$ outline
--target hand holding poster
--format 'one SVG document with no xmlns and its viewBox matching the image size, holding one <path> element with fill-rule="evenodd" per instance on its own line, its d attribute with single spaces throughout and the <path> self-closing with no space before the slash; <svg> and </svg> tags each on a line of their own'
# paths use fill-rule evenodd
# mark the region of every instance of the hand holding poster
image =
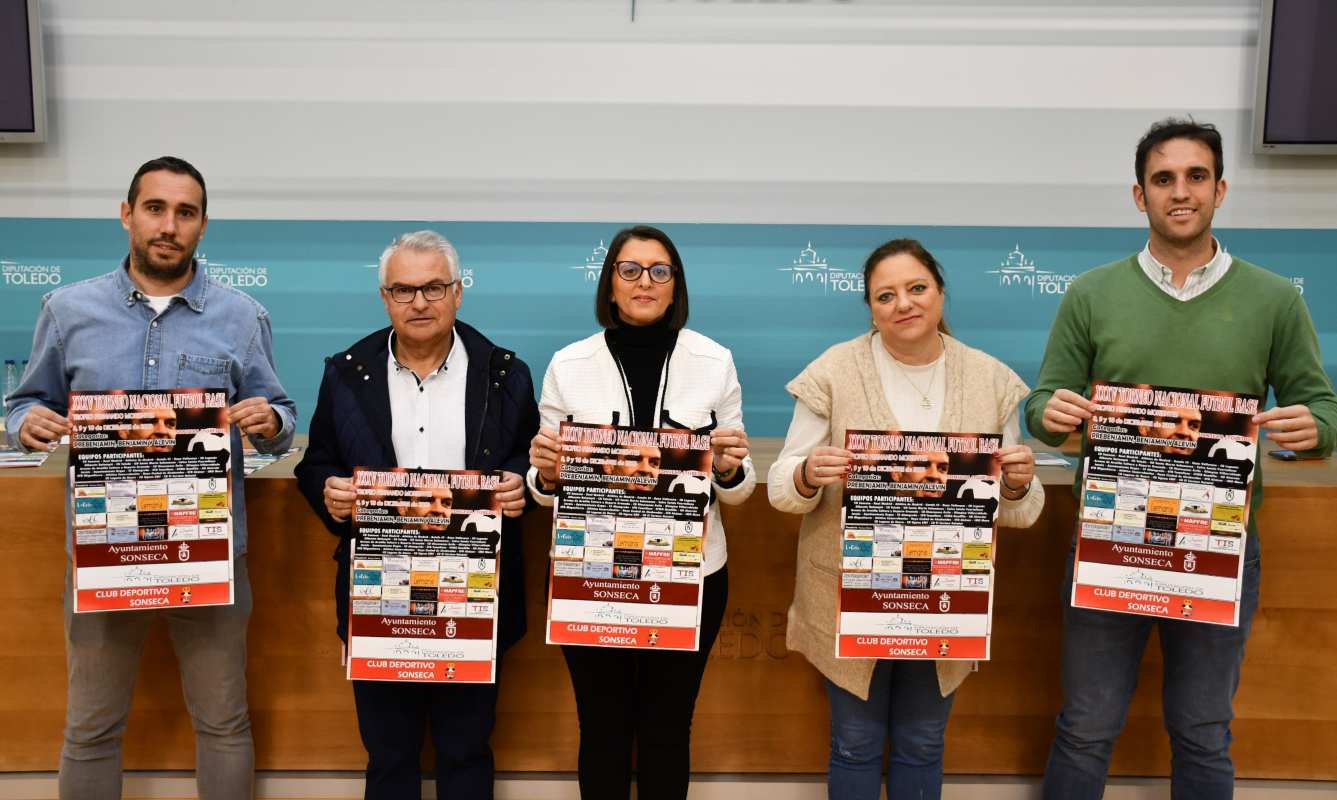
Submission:
<svg viewBox="0 0 1337 800">
<path fill-rule="evenodd" d="M 1257 452 L 1257 427 L 1250 419 L 1261 409 L 1259 397 L 1225 392 L 1097 382 L 1093 386 L 1094 413 L 1088 427 L 1083 458 L 1083 491 L 1072 595 L 1072 606 L 1237 626 L 1251 487 Z"/>
<path fill-rule="evenodd" d="M 70 472 L 74 574 L 74 613 L 183 606 L 227 605 L 233 603 L 232 534 L 230 511 L 230 432 L 225 391 L 210 389 L 177 389 L 156 391 L 73 392 L 69 399 L 71 431 Z"/>
<path fill-rule="evenodd" d="M 554 508 L 553 554 L 548 607 L 547 643 L 615 647 L 693 650 L 698 647 L 707 513 L 712 495 L 710 435 L 675 429 L 644 429 L 563 422 L 560 427 L 561 455 L 558 492 Z"/>
<path fill-rule="evenodd" d="M 855 455 L 844 489 L 842 558 L 836 657 L 845 658 L 988 660 L 990 651 L 995 521 L 999 502 L 1000 464 L 992 455 L 1001 445 L 1001 437 L 993 434 L 850 431 L 846 435 L 846 448 Z"/>
<path fill-rule="evenodd" d="M 495 683 L 500 546 L 502 521 L 495 489 L 502 476 L 482 472 L 403 469 L 376 470 L 359 468 L 354 471 L 354 536 L 351 546 L 350 605 L 347 676 L 351 679 L 417 682 Z"/>
</svg>

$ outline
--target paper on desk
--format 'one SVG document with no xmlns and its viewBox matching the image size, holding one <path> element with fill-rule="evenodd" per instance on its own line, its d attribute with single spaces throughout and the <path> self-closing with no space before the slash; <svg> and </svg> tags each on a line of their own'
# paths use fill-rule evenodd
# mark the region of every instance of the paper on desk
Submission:
<svg viewBox="0 0 1337 800">
<path fill-rule="evenodd" d="M 48 452 L 37 451 L 33 452 L 13 451 L 0 451 L 0 469 L 7 468 L 37 467 L 42 465 L 49 456 Z"/>
<path fill-rule="evenodd" d="M 295 446 L 280 453 L 262 453 L 248 448 L 243 451 L 243 467 L 244 475 L 248 476 L 259 470 L 285 458 L 301 451 L 301 447 Z"/>
</svg>

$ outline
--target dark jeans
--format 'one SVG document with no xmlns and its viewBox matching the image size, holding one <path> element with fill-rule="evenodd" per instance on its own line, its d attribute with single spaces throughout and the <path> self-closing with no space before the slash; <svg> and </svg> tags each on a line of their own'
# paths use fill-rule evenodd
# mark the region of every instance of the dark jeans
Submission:
<svg viewBox="0 0 1337 800">
<path fill-rule="evenodd" d="M 489 741 L 495 722 L 497 684 L 424 684 L 369 681 L 352 681 L 361 739 L 368 753 L 365 796 L 369 800 L 418 800 L 422 792 L 420 760 L 425 730 L 429 726 L 437 757 L 436 776 L 437 800 L 490 800 L 493 796 L 494 763 Z"/>
<path fill-rule="evenodd" d="M 718 633 L 727 601 L 727 566 L 705 578 L 699 648 L 695 651 L 654 651 L 566 645 L 562 647 L 572 681 L 580 724 L 579 781 L 582 800 L 626 800 L 630 795 L 633 742 L 636 755 L 639 800 L 686 799 L 690 772 L 690 730 L 695 704 L 708 657 Z"/>
<path fill-rule="evenodd" d="M 1074 554 L 1069 554 L 1066 571 L 1062 667 L 1064 700 L 1046 770 L 1043 796 L 1048 800 L 1097 800 L 1102 797 L 1114 744 L 1125 723 L 1127 710 L 1136 686 L 1143 651 L 1152 629 L 1158 628 L 1164 659 L 1163 714 L 1172 749 L 1171 796 L 1177 800 L 1215 800 L 1233 796 L 1234 770 L 1229 751 L 1231 741 L 1232 699 L 1238 686 L 1245 645 L 1258 603 L 1260 564 L 1257 536 L 1247 541 L 1239 628 L 1218 625 L 1074 608 L 1070 604 Z"/>
<path fill-rule="evenodd" d="M 889 737 L 892 746 L 887 775 L 887 796 L 896 800 L 936 800 L 942 793 L 945 730 L 955 694 L 944 697 L 940 694 L 935 661 L 881 661 L 875 666 L 867 702 L 827 681 L 831 712 L 831 748 L 829 761 L 828 792 L 829 800 L 877 800 L 880 792 L 883 752 Z"/>
</svg>

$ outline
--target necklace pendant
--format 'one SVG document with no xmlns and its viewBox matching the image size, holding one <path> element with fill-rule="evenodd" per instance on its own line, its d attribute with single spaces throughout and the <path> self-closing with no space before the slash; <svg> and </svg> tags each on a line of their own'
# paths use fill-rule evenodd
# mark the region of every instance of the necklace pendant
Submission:
<svg viewBox="0 0 1337 800">
<path fill-rule="evenodd" d="M 923 397 L 921 401 L 921 408 L 928 410 L 933 408 L 933 404 L 927 397 Z"/>
</svg>

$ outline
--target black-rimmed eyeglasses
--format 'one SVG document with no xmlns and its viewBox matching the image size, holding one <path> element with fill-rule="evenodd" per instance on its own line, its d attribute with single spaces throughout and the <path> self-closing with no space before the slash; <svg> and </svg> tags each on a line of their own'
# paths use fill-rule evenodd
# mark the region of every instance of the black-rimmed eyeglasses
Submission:
<svg viewBox="0 0 1337 800">
<path fill-rule="evenodd" d="M 457 282 L 455 280 L 448 282 L 434 282 L 418 286 L 396 285 L 382 288 L 396 303 L 407 304 L 413 302 L 417 293 L 421 292 L 425 300 L 429 302 L 439 301 L 445 297 L 449 288 Z"/>
<path fill-rule="evenodd" d="M 621 261 L 614 264 L 617 275 L 624 280 L 634 282 L 640 279 L 642 273 L 648 271 L 652 282 L 661 284 L 669 282 L 673 278 L 674 272 L 673 265 L 665 263 L 656 263 L 647 267 L 639 263 L 631 261 Z"/>
</svg>

